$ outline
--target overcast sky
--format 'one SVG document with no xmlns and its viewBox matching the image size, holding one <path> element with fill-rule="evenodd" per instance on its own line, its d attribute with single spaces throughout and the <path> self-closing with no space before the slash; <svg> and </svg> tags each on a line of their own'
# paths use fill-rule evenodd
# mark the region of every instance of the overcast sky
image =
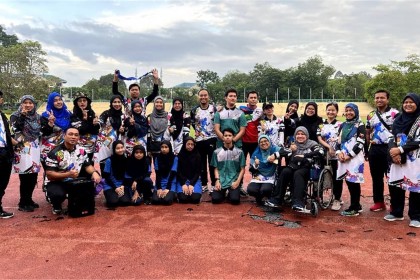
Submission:
<svg viewBox="0 0 420 280">
<path fill-rule="evenodd" d="M 47 54 L 49 73 L 67 80 L 67 86 L 81 86 L 92 78 L 98 78 L 118 68 L 124 76 L 132 76 L 137 67 L 139 76 L 153 68 L 162 69 L 165 88 L 184 82 L 196 82 L 196 71 L 210 69 L 222 76 L 229 70 L 251 71 L 256 63 L 269 62 L 274 68 L 285 69 L 296 65 L 315 55 L 320 55 L 324 62 L 347 74 L 365 71 L 375 74 L 372 67 L 380 63 L 388 64 L 392 60 L 403 60 L 410 54 L 420 54 L 420 1 L 347 1 L 343 0 L 273 1 L 240 0 L 220 1 L 169 1 L 83 1 L 69 0 L 31 1 L 1 1 L 0 2 L 0 23 L 8 34 L 16 34 L 20 40 L 38 40 Z"/>
</svg>

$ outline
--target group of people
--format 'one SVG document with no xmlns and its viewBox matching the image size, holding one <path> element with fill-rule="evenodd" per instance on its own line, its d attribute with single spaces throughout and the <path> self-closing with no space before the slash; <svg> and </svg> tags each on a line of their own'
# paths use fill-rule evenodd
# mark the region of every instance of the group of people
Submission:
<svg viewBox="0 0 420 280">
<path fill-rule="evenodd" d="M 305 193 L 312 161 L 328 158 L 334 174 L 332 210 L 339 211 L 342 206 L 343 180 L 347 184 L 350 194 L 350 206 L 340 213 L 345 216 L 357 216 L 363 211 L 360 203 L 361 185 L 364 181 L 364 160 L 368 157 L 373 184 L 373 205 L 371 211 L 385 210 L 384 195 L 384 177 L 388 179 L 391 201 L 391 212 L 383 218 L 388 221 L 404 220 L 405 189 L 410 192 L 409 207 L 410 226 L 420 227 L 420 186 L 418 165 L 420 133 L 420 97 L 412 92 L 403 99 L 401 111 L 389 107 L 389 93 L 382 89 L 375 93 L 375 110 L 368 115 L 366 126 L 362 121 L 356 104 L 350 103 L 344 107 L 345 122 L 337 119 L 339 108 L 337 103 L 329 102 L 326 107 L 326 120 L 318 116 L 318 105 L 314 102 L 307 102 L 302 115 L 298 116 L 299 102 L 291 99 L 283 116 L 274 116 L 273 103 L 264 103 L 262 109 L 258 107 L 259 94 L 255 91 L 247 92 L 247 105 L 236 107 L 238 91 L 229 88 L 225 93 L 225 105 L 219 107 L 211 103 L 208 89 L 200 89 L 198 93 L 199 104 L 187 113 L 181 98 L 173 98 L 170 113 L 165 108 L 165 99 L 158 95 L 158 73 L 153 69 L 154 87 L 152 93 L 141 99 L 139 84 L 130 84 L 128 99 L 118 91 L 118 72 L 114 74 L 110 107 L 98 117 L 92 109 L 90 97 L 80 92 L 73 100 L 73 112 L 69 111 L 60 94 L 54 92 L 49 95 L 45 113 L 38 115 L 36 100 L 30 94 L 21 97 L 19 109 L 10 116 L 10 124 L 2 112 L 0 123 L 0 170 L 10 170 L 6 176 L 0 176 L 0 204 L 12 171 L 19 174 L 20 184 L 19 210 L 29 212 L 40 206 L 31 198 L 42 165 L 45 172 L 44 187 L 55 214 L 62 213 L 62 206 L 72 182 L 78 178 L 90 178 L 102 187 L 107 207 L 147 204 L 199 203 L 203 192 L 210 191 L 212 203 L 220 203 L 226 200 L 233 204 L 239 204 L 241 195 L 248 194 L 256 198 L 256 203 L 273 207 L 284 207 L 286 190 L 290 191 L 293 210 L 301 212 L 305 209 Z M 247 187 L 243 188 L 243 179 L 248 155 L 252 178 Z M 12 217 L 13 213 L 5 212 L 0 206 L 0 218 Z M 152 114 L 146 115 L 146 106 L 153 102 Z M 94 161 L 99 163 L 100 171 L 94 168 Z M 156 173 L 154 183 L 151 177 L 152 170 Z"/>
</svg>

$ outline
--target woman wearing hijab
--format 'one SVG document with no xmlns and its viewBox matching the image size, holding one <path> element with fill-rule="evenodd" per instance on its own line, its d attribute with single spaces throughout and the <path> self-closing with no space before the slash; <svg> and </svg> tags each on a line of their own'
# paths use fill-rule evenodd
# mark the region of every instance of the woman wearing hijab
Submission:
<svg viewBox="0 0 420 280">
<path fill-rule="evenodd" d="M 252 178 L 247 188 L 248 195 L 255 197 L 257 204 L 262 205 L 262 201 L 263 197 L 270 197 L 273 189 L 277 164 L 274 163 L 275 157 L 276 156 L 272 156 L 281 149 L 278 146 L 272 145 L 269 136 L 265 135 L 260 135 L 258 139 L 258 146 L 252 155 L 250 160 L 250 171 L 252 174 Z"/>
<path fill-rule="evenodd" d="M 202 187 L 200 178 L 201 170 L 201 157 L 197 149 L 195 140 L 191 137 L 186 137 L 180 152 L 177 157 L 178 157 L 177 182 L 177 186 L 176 190 L 178 197 L 179 203 L 192 203 L 196 204 L 199 203 L 202 195 Z"/>
<path fill-rule="evenodd" d="M 40 117 L 36 112 L 36 102 L 33 96 L 29 95 L 24 95 L 20 100 L 20 106 L 18 110 L 11 115 L 11 125 L 14 138 L 18 143 L 15 149 L 14 166 L 14 172 L 19 174 L 20 184 L 20 200 L 18 206 L 19 211 L 29 212 L 33 212 L 35 208 L 39 208 L 39 205 L 33 201 L 32 197 L 34 189 L 37 183 L 38 171 L 39 173 L 41 165 L 40 162 L 40 144 L 41 126 Z"/>
<path fill-rule="evenodd" d="M 142 202 L 136 190 L 134 192 L 131 187 L 132 186 L 124 185 L 124 181 L 127 162 L 127 159 L 125 155 L 124 142 L 117 140 L 112 143 L 112 153 L 111 157 L 106 160 L 104 169 L 103 176 L 105 180 L 104 189 L 103 188 L 107 207 L 113 208 L 119 206 L 138 205 Z"/>
<path fill-rule="evenodd" d="M 408 215 L 411 221 L 408 226 L 420 228 L 420 185 L 419 181 L 420 167 L 419 151 L 420 141 L 420 97 L 414 93 L 409 93 L 403 98 L 401 114 L 395 120 L 392 127 L 392 132 L 393 136 L 388 143 L 390 156 L 392 160 L 389 176 L 389 187 L 391 199 L 391 213 L 387 215 L 383 218 L 388 221 L 400 221 L 404 219 L 403 215 L 405 202 L 405 191 L 409 190 L 409 208 Z"/>
<path fill-rule="evenodd" d="M 95 147 L 100 127 L 98 119 L 91 107 L 91 100 L 86 94 L 79 92 L 81 93 L 76 94 L 75 98 L 73 101 L 74 106 L 73 109 L 73 114 L 71 118 L 71 126 L 77 128 L 79 131 L 80 136 L 78 144 L 83 147 L 86 151 L 91 162 L 95 151 Z"/>
<path fill-rule="evenodd" d="M 177 155 L 181 149 L 183 142 L 183 138 L 189 135 L 191 119 L 184 111 L 183 104 L 183 100 L 180 98 L 174 98 L 173 100 L 171 112 L 169 122 L 169 127 L 164 137 L 166 141 L 167 140 L 171 141 L 174 149 L 174 153 Z"/>
<path fill-rule="evenodd" d="M 154 190 L 152 198 L 152 203 L 154 204 L 171 205 L 175 199 L 176 181 L 176 176 L 178 163 L 178 159 L 173 152 L 171 143 L 167 140 L 163 140 L 160 145 L 161 149 L 154 162 L 154 166 L 155 170 L 156 178 L 155 190 Z"/>
<path fill-rule="evenodd" d="M 98 137 L 96 144 L 96 148 L 95 161 L 103 163 L 106 159 L 110 157 L 112 153 L 112 146 L 113 142 L 122 138 L 125 133 L 125 129 L 123 125 L 126 117 L 122 109 L 123 104 L 121 96 L 115 95 L 110 98 L 110 108 L 102 113 L 99 118 L 99 122 L 101 127 L 99 132 Z"/>
<path fill-rule="evenodd" d="M 147 135 L 149 127 L 147 120 L 144 113 L 142 112 L 143 108 L 141 103 L 138 99 L 131 102 L 131 117 L 126 118 L 124 125 L 127 129 L 127 136 L 125 139 L 125 144 L 127 157 L 130 157 L 134 146 L 140 145 L 147 148 Z"/>
<path fill-rule="evenodd" d="M 137 145 L 133 147 L 131 155 L 127 161 L 126 173 L 125 177 L 127 186 L 131 186 L 133 192 L 137 191 L 138 195 L 143 198 L 144 204 L 149 205 L 151 202 L 153 183 L 150 177 L 151 171 L 150 160 L 147 156 L 145 148 L 141 145 Z"/>
<path fill-rule="evenodd" d="M 291 184 L 292 202 L 292 209 L 299 212 L 304 211 L 305 205 L 305 192 L 309 178 L 311 165 L 309 159 L 320 158 L 324 155 L 324 151 L 318 143 L 309 139 L 309 134 L 306 128 L 301 126 L 296 128 L 294 136 L 295 142 L 290 146 L 291 156 L 288 166 L 284 167 L 281 172 L 276 186 L 275 187 L 272 196 L 265 204 L 271 207 L 278 207 L 283 203 L 288 184 Z M 278 157 L 278 153 L 276 153 L 276 158 Z"/>
<path fill-rule="evenodd" d="M 357 216 L 362 212 L 362 208 L 360 204 L 360 199 L 361 189 L 360 184 L 365 182 L 363 174 L 364 170 L 364 155 L 363 150 L 365 142 L 365 126 L 359 118 L 359 111 L 357 105 L 350 103 L 345 106 L 345 113 L 346 121 L 342 124 L 336 152 L 338 158 L 337 179 L 340 180 L 344 179 L 348 187 L 350 193 L 351 201 L 349 208 L 341 212 L 341 215 L 346 216 Z"/>
<path fill-rule="evenodd" d="M 57 146 L 63 142 L 63 137 L 64 133 L 71 124 L 71 112 L 69 111 L 60 94 L 56 92 L 49 93 L 46 109 L 46 111 L 42 113 L 41 118 L 41 130 L 42 134 L 41 143 L 41 159 L 42 161 L 46 158 L 47 154 Z"/>
<path fill-rule="evenodd" d="M 305 107 L 305 109 L 304 113 L 297 122 L 295 126 L 303 126 L 308 130 L 309 134 L 309 139 L 318 142 L 317 132 L 319 125 L 323 122 L 322 118 L 318 116 L 318 105 L 314 102 L 308 102 Z"/>
<path fill-rule="evenodd" d="M 286 109 L 286 113 L 283 117 L 283 121 L 285 126 L 285 146 L 289 147 L 292 142 L 294 142 L 293 136 L 295 131 L 296 126 L 296 122 L 299 118 L 297 111 L 298 111 L 299 107 L 299 102 L 296 100 L 290 100 L 288 104 Z"/>
<path fill-rule="evenodd" d="M 157 96 L 154 100 L 154 107 L 152 113 L 148 116 L 150 127 L 150 133 L 149 137 L 147 141 L 147 151 L 152 153 L 154 160 L 159 153 L 161 149 L 160 145 L 163 140 L 164 134 L 168 127 L 168 112 L 165 111 L 165 102 L 162 96 Z"/>
</svg>

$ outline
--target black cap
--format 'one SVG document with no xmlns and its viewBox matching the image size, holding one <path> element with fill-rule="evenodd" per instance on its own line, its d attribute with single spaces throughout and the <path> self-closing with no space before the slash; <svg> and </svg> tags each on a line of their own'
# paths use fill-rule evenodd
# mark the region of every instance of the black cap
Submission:
<svg viewBox="0 0 420 280">
<path fill-rule="evenodd" d="M 272 108 L 275 106 L 270 102 L 266 103 L 263 103 L 263 110 L 270 108 L 271 107 Z"/>
</svg>

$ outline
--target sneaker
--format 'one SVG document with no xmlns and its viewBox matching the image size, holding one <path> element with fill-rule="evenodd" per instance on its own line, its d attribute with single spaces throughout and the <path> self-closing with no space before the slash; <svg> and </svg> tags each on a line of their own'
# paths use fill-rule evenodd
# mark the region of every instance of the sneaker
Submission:
<svg viewBox="0 0 420 280">
<path fill-rule="evenodd" d="M 267 200 L 266 200 L 264 204 L 266 206 L 274 208 L 279 208 L 280 206 L 280 205 L 279 201 L 275 198 L 271 198 Z"/>
<path fill-rule="evenodd" d="M 292 210 L 299 212 L 303 212 L 304 211 L 304 207 L 301 206 L 296 204 L 297 205 L 293 205 L 292 208 Z"/>
<path fill-rule="evenodd" d="M 203 193 L 208 191 L 208 186 L 206 185 L 202 185 L 202 191 Z"/>
<path fill-rule="evenodd" d="M 341 212 L 342 217 L 343 216 L 347 216 L 349 217 L 354 216 L 358 216 L 360 214 L 358 210 L 355 210 L 351 208 L 349 208 Z"/>
<path fill-rule="evenodd" d="M 409 224 L 410 227 L 413 227 L 420 228 L 420 221 L 416 220 L 411 220 Z"/>
<path fill-rule="evenodd" d="M 7 212 L 3 210 L 0 210 L 0 218 L 5 219 L 11 218 L 15 215 L 13 213 Z"/>
<path fill-rule="evenodd" d="M 52 211 L 53 214 L 56 215 L 61 215 L 63 212 L 62 208 L 53 208 Z"/>
<path fill-rule="evenodd" d="M 404 217 L 397 217 L 391 214 L 387 214 L 389 215 L 384 216 L 384 220 L 389 221 L 400 221 L 404 220 Z"/>
<path fill-rule="evenodd" d="M 208 191 L 210 195 L 213 191 L 215 187 L 216 186 L 210 186 L 209 190 Z"/>
<path fill-rule="evenodd" d="M 245 189 L 244 190 L 242 186 L 240 189 L 240 195 L 243 196 L 248 196 L 248 194 Z"/>
<path fill-rule="evenodd" d="M 331 210 L 335 211 L 339 211 L 341 209 L 341 205 L 342 205 L 340 201 L 341 200 L 334 200 L 331 207 Z"/>
<path fill-rule="evenodd" d="M 362 207 L 359 203 L 359 207 L 358 205 L 357 210 L 358 213 L 362 213 L 363 211 Z"/>
<path fill-rule="evenodd" d="M 31 205 L 19 205 L 18 208 L 19 211 L 26 212 L 34 212 L 34 207 Z"/>
<path fill-rule="evenodd" d="M 379 202 L 377 203 L 376 203 L 372 206 L 370 207 L 370 211 L 376 212 L 381 211 L 387 210 L 386 209 L 386 207 L 384 202 Z"/>
</svg>

